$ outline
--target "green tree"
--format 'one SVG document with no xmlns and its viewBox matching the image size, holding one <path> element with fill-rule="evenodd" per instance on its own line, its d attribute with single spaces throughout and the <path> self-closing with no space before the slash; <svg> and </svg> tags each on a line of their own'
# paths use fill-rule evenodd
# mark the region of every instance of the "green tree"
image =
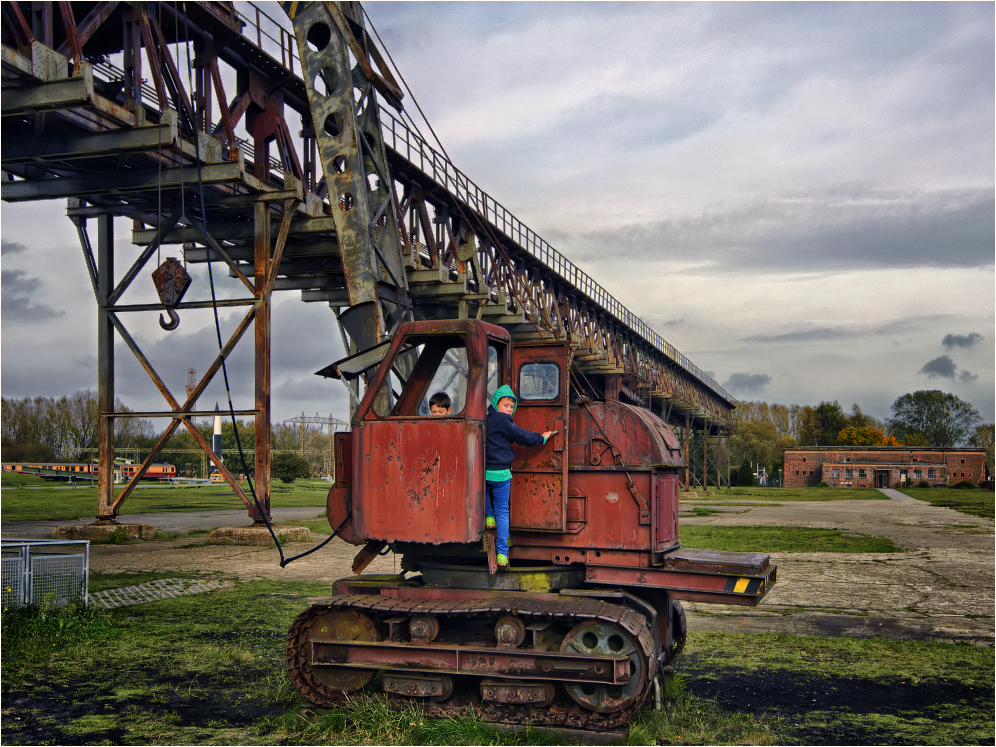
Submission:
<svg viewBox="0 0 996 747">
<path fill-rule="evenodd" d="M 298 477 L 305 478 L 310 476 L 309 462 L 298 454 L 285 452 L 271 456 L 271 477 L 278 479 L 285 483 L 292 483 Z"/>
<path fill-rule="evenodd" d="M 839 432 L 848 425 L 848 417 L 843 411 L 838 401 L 834 400 L 833 402 L 823 401 L 815 408 L 817 420 L 819 424 L 820 440 L 819 445 L 831 446 L 836 445 Z"/>
<path fill-rule="evenodd" d="M 892 405 L 893 418 L 888 421 L 889 432 L 905 445 L 912 445 L 917 435 L 933 447 L 952 447 L 964 444 L 971 436 L 981 417 L 977 410 L 969 403 L 952 394 L 936 390 L 922 390 L 900 396 Z"/>
<path fill-rule="evenodd" d="M 794 406 L 793 415 L 795 436 L 800 446 L 816 446 L 821 445 L 821 432 L 817 411 L 811 406 L 807 405 L 802 407 Z"/>
<path fill-rule="evenodd" d="M 991 480 L 994 473 L 994 431 L 996 431 L 993 423 L 976 426 L 968 441 L 968 445 L 975 448 L 981 448 L 986 449 L 985 463 L 986 467 L 986 477 Z"/>
<path fill-rule="evenodd" d="M 880 431 L 884 431 L 885 427 L 883 423 L 872 416 L 865 414 L 857 403 L 853 403 L 852 408 L 851 415 L 847 416 L 847 426 L 857 428 L 872 428 Z"/>
<path fill-rule="evenodd" d="M 744 461 L 741 465 L 737 472 L 737 485 L 742 486 L 751 486 L 754 480 L 753 473 L 749 462 Z"/>
</svg>

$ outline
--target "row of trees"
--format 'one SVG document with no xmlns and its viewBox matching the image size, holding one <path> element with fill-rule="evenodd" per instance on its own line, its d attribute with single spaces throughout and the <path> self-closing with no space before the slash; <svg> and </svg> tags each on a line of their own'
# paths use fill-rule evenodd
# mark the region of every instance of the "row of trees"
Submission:
<svg viewBox="0 0 996 747">
<path fill-rule="evenodd" d="M 84 450 L 96 447 L 98 423 L 97 395 L 94 389 L 79 390 L 71 396 L 0 399 L 0 436 L 2 440 L 3 460 L 8 461 L 42 460 L 49 461 L 57 460 L 70 461 L 78 459 Z M 115 443 L 124 447 L 133 447 L 155 435 L 151 421 L 139 418 L 122 418 L 115 421 Z M 125 413 L 130 411 L 118 398 L 115 402 L 115 412 Z"/>
<path fill-rule="evenodd" d="M 891 405 L 892 417 L 883 422 L 863 412 L 855 403 L 848 414 L 837 401 L 823 401 L 815 406 L 769 404 L 765 402 L 741 402 L 737 408 L 735 425 L 730 439 L 731 461 L 733 465 L 746 463 L 767 468 L 769 473 L 775 476 L 784 463 L 784 449 L 796 446 L 884 446 L 893 445 L 946 447 L 969 446 L 987 449 L 988 472 L 993 473 L 993 424 L 981 424 L 982 418 L 972 405 L 952 394 L 936 390 L 924 390 L 902 395 Z"/>
<path fill-rule="evenodd" d="M 80 390 L 69 397 L 0 398 L 0 435 L 2 439 L 2 460 L 8 462 L 28 461 L 32 462 L 79 461 L 89 458 L 89 450 L 97 448 L 98 410 L 96 390 Z M 331 436 L 320 431 L 282 424 L 271 425 L 271 451 L 301 451 L 317 473 L 324 469 Z M 151 420 L 140 418 L 119 418 L 115 421 L 115 447 L 120 449 L 149 450 L 161 435 Z M 179 469 L 191 469 L 200 466 L 200 457 L 182 453 L 187 450 L 199 451 L 200 447 L 188 431 L 182 427 L 174 433 L 155 461 L 173 464 Z M 255 428 L 253 420 L 236 420 L 242 450 L 250 451 L 254 448 Z M 229 418 L 222 418 L 222 450 L 237 449 L 236 432 Z M 213 436 L 213 416 L 205 413 L 197 416 L 196 428 L 210 444 Z M 132 411 L 119 400 L 115 401 L 115 412 L 126 413 Z"/>
</svg>

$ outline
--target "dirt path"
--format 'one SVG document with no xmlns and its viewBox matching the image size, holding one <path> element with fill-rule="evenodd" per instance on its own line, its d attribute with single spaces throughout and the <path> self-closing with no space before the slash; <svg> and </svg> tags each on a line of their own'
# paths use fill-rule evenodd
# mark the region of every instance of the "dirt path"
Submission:
<svg viewBox="0 0 996 747">
<path fill-rule="evenodd" d="M 729 507 L 710 517 L 681 516 L 682 523 L 721 526 L 801 526 L 839 529 L 848 532 L 885 536 L 907 551 L 895 554 L 772 553 L 772 561 L 778 565 L 778 583 L 757 609 L 687 602 L 691 626 L 697 630 L 761 632 L 813 635 L 885 636 L 994 643 L 994 522 L 914 501 L 843 501 L 783 504 L 779 506 Z M 259 578 L 327 583 L 349 575 L 357 548 L 336 539 L 322 550 L 280 569 L 276 548 L 215 546 L 180 540 L 121 546 L 101 545 L 91 547 L 91 568 L 98 573 L 143 570 L 216 573 L 248 580 Z M 396 573 L 401 559 L 388 554 L 372 563 L 367 573 Z M 284 550 L 289 554 L 301 552 L 312 545 L 294 544 Z"/>
<path fill-rule="evenodd" d="M 690 603 L 687 608 L 696 615 L 695 629 L 761 631 L 795 634 L 874 635 L 994 643 L 994 522 L 916 500 L 892 501 L 840 501 L 784 504 L 780 506 L 734 507 L 709 517 L 681 517 L 684 525 L 741 526 L 805 526 L 887 537 L 907 551 L 893 554 L 772 553 L 772 561 L 778 565 L 778 582 L 759 607 L 752 609 Z"/>
</svg>

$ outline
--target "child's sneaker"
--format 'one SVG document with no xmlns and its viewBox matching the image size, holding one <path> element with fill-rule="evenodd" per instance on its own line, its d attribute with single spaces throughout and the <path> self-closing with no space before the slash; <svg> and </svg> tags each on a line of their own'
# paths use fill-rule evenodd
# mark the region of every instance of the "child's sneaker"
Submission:
<svg viewBox="0 0 996 747">
<path fill-rule="evenodd" d="M 485 520 L 485 529 L 496 529 L 496 518 L 488 516 Z"/>
<path fill-rule="evenodd" d="M 508 567 L 508 559 L 506 555 L 502 554 L 497 554 L 496 559 L 497 565 L 500 567 Z"/>
</svg>

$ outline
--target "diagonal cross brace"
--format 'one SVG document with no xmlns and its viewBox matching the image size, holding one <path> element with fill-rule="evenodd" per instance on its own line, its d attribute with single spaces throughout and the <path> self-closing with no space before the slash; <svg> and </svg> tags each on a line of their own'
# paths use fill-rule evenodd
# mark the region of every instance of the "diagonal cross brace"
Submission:
<svg viewBox="0 0 996 747">
<path fill-rule="evenodd" d="M 130 494 L 145 473 L 152 460 L 181 422 L 191 431 L 192 435 L 211 460 L 216 464 L 239 498 L 248 509 L 253 509 L 252 504 L 229 471 L 223 468 L 218 457 L 199 433 L 188 420 L 190 409 L 236 345 L 255 317 L 256 309 L 255 304 L 248 312 L 227 343 L 198 384 L 181 407 L 166 385 L 121 322 L 113 312 L 109 314 L 110 321 L 148 374 L 171 407 L 176 415 L 135 474 L 110 506 L 113 515 L 117 515 L 120 506 Z"/>
</svg>

